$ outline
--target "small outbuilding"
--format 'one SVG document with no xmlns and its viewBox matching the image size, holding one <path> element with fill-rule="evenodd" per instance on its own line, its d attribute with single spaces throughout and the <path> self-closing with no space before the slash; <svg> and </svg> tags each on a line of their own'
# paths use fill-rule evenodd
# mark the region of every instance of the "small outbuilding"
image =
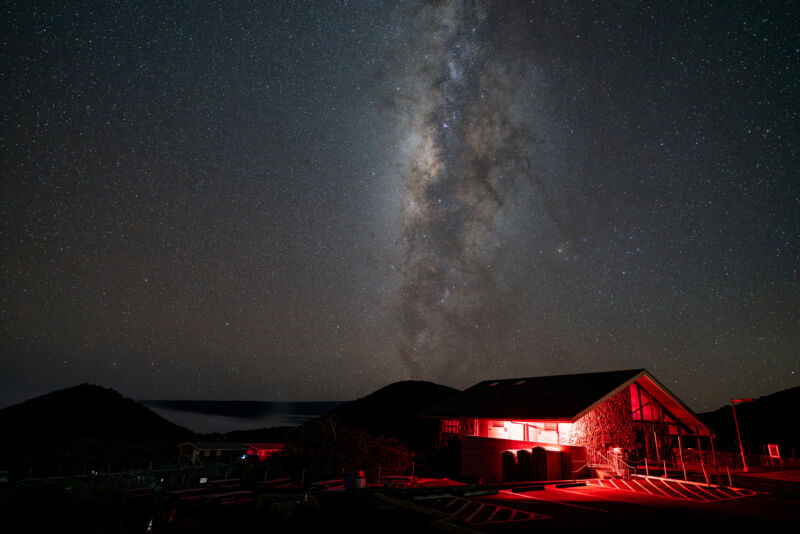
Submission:
<svg viewBox="0 0 800 534">
<path fill-rule="evenodd" d="M 217 463 L 232 463 L 239 460 L 247 453 L 248 445 L 244 443 L 232 442 L 187 442 L 179 445 L 179 465 L 187 465 Z"/>
<path fill-rule="evenodd" d="M 261 462 L 272 455 L 281 451 L 286 447 L 286 443 L 274 442 L 276 443 L 247 443 L 247 457 L 256 458 Z"/>
<path fill-rule="evenodd" d="M 713 447 L 713 432 L 688 407 L 644 369 L 482 381 L 426 410 L 423 416 L 440 418 L 439 447 L 460 441 L 462 477 L 491 481 L 568 479 L 591 476 L 591 466 L 601 458 L 606 463 L 621 459 L 637 462 L 646 459 L 660 463 L 680 454 L 688 437 L 690 446 Z"/>
</svg>

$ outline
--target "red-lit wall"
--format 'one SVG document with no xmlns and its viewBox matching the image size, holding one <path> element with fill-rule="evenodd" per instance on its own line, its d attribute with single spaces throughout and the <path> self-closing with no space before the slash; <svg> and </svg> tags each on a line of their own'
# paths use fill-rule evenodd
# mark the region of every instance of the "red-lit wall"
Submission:
<svg viewBox="0 0 800 534">
<path fill-rule="evenodd" d="M 619 447 L 629 449 L 635 448 L 636 438 L 631 411 L 631 404 L 630 391 L 627 387 L 574 423 L 571 435 L 566 443 L 573 445 L 580 445 L 589 447 L 599 451 L 605 451 L 610 447 Z"/>
<path fill-rule="evenodd" d="M 461 445 L 461 473 L 463 477 L 482 480 L 484 482 L 499 482 L 503 481 L 501 454 L 506 450 L 531 449 L 539 445 L 529 442 L 472 436 L 464 436 Z M 573 469 L 567 471 L 575 471 L 574 476 L 579 477 L 587 474 L 579 471 L 586 463 L 586 450 L 582 447 L 543 445 L 547 448 L 560 451 L 569 455 L 568 461 Z M 573 478 L 571 472 L 555 478 Z"/>
<path fill-rule="evenodd" d="M 574 470 L 585 465 L 586 460 L 586 446 L 603 452 L 613 447 L 632 449 L 636 444 L 635 424 L 631 414 L 631 400 L 629 388 L 625 388 L 574 423 L 557 423 L 557 431 L 536 432 L 537 442 L 518 439 L 524 437 L 523 421 L 498 421 L 476 420 L 474 427 L 474 435 L 463 435 L 461 447 L 461 476 L 486 481 L 502 481 L 502 452 L 506 450 L 529 449 L 538 446 L 569 452 Z M 538 425 L 544 422 L 527 422 Z"/>
<path fill-rule="evenodd" d="M 625 388 L 574 423 L 564 422 L 557 423 L 540 421 L 480 420 L 474 422 L 474 436 L 508 441 L 527 442 L 529 449 L 532 443 L 555 445 L 586 446 L 603 452 L 611 447 L 633 448 L 636 442 L 635 427 L 638 423 L 634 422 L 631 415 L 630 390 Z"/>
</svg>

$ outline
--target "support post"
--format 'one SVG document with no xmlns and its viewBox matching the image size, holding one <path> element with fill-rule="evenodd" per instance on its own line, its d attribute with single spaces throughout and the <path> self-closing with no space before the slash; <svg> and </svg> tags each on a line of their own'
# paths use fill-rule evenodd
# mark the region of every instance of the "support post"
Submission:
<svg viewBox="0 0 800 534">
<path fill-rule="evenodd" d="M 655 423 L 651 423 L 652 433 L 653 431 L 655 450 L 656 448 L 657 461 L 660 461 L 662 459 L 661 452 L 661 448 L 660 446 L 658 437 L 656 433 L 655 427 Z"/>
<path fill-rule="evenodd" d="M 739 443 L 743 466 L 743 472 L 748 472 L 748 468 L 746 464 L 745 455 L 743 449 L 743 445 L 741 439 L 737 416 L 736 414 L 735 405 L 736 402 L 753 402 L 753 398 L 746 398 L 744 399 L 731 399 L 732 410 L 734 416 L 734 420 L 737 432 L 737 436 Z"/>
<path fill-rule="evenodd" d="M 713 438 L 713 434 L 709 432 L 709 437 L 712 455 L 712 459 L 714 470 L 715 475 L 716 473 L 717 483 L 719 485 L 721 485 L 720 478 L 719 469 L 717 464 L 715 451 Z"/>
<path fill-rule="evenodd" d="M 677 435 L 679 450 L 679 455 L 684 476 L 685 480 L 688 480 L 686 472 L 685 464 L 683 455 L 682 446 L 682 442 L 680 433 L 681 431 L 680 426 L 678 429 L 678 437 Z"/>
<path fill-rule="evenodd" d="M 709 437 L 711 445 L 712 458 L 713 458 L 715 469 L 717 465 L 715 451 L 713 438 L 713 434 L 710 434 Z"/>
<path fill-rule="evenodd" d="M 700 459 L 701 467 L 704 473 L 705 473 L 705 469 L 703 457 L 703 452 L 700 438 L 699 429 L 698 427 L 695 427 L 697 442 Z"/>
</svg>

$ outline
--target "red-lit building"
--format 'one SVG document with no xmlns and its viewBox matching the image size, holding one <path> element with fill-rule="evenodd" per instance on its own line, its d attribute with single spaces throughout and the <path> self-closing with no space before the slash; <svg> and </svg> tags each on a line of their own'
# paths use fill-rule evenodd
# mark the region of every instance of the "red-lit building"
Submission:
<svg viewBox="0 0 800 534">
<path fill-rule="evenodd" d="M 231 463 L 240 461 L 248 458 L 262 461 L 285 447 L 285 443 L 250 443 L 228 442 L 187 442 L 179 445 L 179 465 L 219 463 Z"/>
<path fill-rule="evenodd" d="M 703 448 L 713 447 L 713 432 L 689 408 L 644 369 L 484 381 L 426 410 L 424 416 L 440 418 L 440 446 L 460 440 L 462 476 L 487 481 L 501 481 L 505 479 L 548 480 L 589 476 L 589 458 L 622 454 L 631 461 L 672 459 L 674 454 L 687 446 Z"/>
<path fill-rule="evenodd" d="M 247 456 L 256 458 L 261 462 L 273 454 L 282 451 L 286 445 L 285 443 L 248 443 L 247 446 L 248 446 L 246 454 Z"/>
</svg>

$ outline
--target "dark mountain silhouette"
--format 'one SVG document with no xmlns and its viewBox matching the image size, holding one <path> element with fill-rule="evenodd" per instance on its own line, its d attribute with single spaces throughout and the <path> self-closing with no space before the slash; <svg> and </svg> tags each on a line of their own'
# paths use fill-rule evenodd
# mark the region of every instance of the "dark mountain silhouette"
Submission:
<svg viewBox="0 0 800 534">
<path fill-rule="evenodd" d="M 85 472 L 92 469 L 104 471 L 146 467 L 153 462 L 167 462 L 175 457 L 177 443 L 193 439 L 194 433 L 166 420 L 145 407 L 113 390 L 90 384 L 82 384 L 74 387 L 53 392 L 0 410 L 0 468 L 7 468 L 13 477 L 65 475 Z"/>
<path fill-rule="evenodd" d="M 111 389 L 91 384 L 82 384 L 70 388 L 53 392 L 0 410 L 0 427 L 5 431 L 0 434 L 0 444 L 21 440 L 40 439 L 63 442 L 83 438 L 137 442 L 190 439 L 194 433 L 163 418 L 149 409 Z"/>
<path fill-rule="evenodd" d="M 460 392 L 456 389 L 426 381 L 403 381 L 388 385 L 362 398 L 342 404 L 327 413 L 324 417 L 334 417 L 338 421 L 352 428 L 363 428 L 374 436 L 381 436 L 394 438 L 404 443 L 413 450 L 429 450 L 434 447 L 439 423 L 437 419 L 423 418 L 420 415 L 424 410 L 450 396 Z"/>
<path fill-rule="evenodd" d="M 757 398 L 754 402 L 737 404 L 736 411 L 743 444 L 755 454 L 762 454 L 764 445 L 770 443 L 779 444 L 782 456 L 790 456 L 795 449 L 795 454 L 800 451 L 800 386 Z M 714 411 L 700 414 L 701 418 L 710 425 L 716 434 L 715 443 L 718 450 L 738 451 L 738 445 L 732 407 L 728 405 Z"/>
</svg>

